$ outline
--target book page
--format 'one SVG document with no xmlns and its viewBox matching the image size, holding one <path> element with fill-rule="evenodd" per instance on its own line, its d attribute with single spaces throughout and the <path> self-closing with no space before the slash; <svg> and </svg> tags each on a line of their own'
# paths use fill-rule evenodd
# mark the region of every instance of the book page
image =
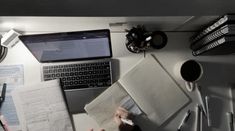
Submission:
<svg viewBox="0 0 235 131">
<path fill-rule="evenodd" d="M 72 126 L 70 118 L 63 97 L 61 88 L 58 80 L 51 80 L 53 81 L 48 81 L 33 85 L 16 89 L 12 92 L 13 100 L 16 106 L 17 114 L 19 117 L 20 123 L 22 127 L 23 131 L 73 131 Z"/>
<path fill-rule="evenodd" d="M 96 120 L 100 127 L 105 129 L 107 131 L 118 131 L 118 129 L 117 125 L 114 121 L 114 115 L 116 111 L 116 110 L 120 105 L 122 100 L 128 96 L 127 92 L 116 82 L 110 87 L 106 90 L 94 100 L 90 103 L 85 106 L 85 109 L 89 116 L 90 116 L 95 120 Z"/>
<path fill-rule="evenodd" d="M 189 102 L 189 99 L 182 91 L 166 72 L 155 59 L 153 56 L 148 56 L 139 63 L 139 64 L 132 69 L 119 80 L 120 83 L 141 109 L 148 117 L 151 121 L 157 123 L 155 124 L 159 126 L 164 123 L 167 119 Z"/>
</svg>

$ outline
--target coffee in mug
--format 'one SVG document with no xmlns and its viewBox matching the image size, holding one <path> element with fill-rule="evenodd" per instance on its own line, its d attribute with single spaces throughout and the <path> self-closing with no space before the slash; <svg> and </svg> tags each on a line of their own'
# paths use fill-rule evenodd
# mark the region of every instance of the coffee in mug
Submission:
<svg viewBox="0 0 235 131">
<path fill-rule="evenodd" d="M 191 92 L 195 87 L 196 85 L 197 87 L 197 82 L 201 77 L 203 73 L 203 71 L 202 67 L 200 63 L 194 60 L 188 60 L 184 62 L 183 62 L 180 67 L 180 70 L 179 70 L 181 78 L 184 80 L 185 80 L 186 89 Z"/>
</svg>

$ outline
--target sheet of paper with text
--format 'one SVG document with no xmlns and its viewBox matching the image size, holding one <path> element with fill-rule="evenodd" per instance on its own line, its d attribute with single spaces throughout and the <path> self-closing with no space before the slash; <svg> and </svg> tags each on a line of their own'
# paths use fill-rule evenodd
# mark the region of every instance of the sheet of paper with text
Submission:
<svg viewBox="0 0 235 131">
<path fill-rule="evenodd" d="M 63 98 L 62 91 L 58 80 L 51 80 L 53 81 L 48 81 L 29 86 L 17 89 L 12 92 L 13 99 L 16 106 L 17 113 L 19 117 L 20 123 L 22 127 L 23 131 L 73 131 L 71 122 L 66 106 L 65 102 Z"/>
</svg>

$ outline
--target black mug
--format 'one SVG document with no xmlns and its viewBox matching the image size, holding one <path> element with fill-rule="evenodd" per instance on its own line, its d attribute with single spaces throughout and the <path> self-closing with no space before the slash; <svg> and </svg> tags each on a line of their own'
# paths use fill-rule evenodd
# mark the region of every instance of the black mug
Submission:
<svg viewBox="0 0 235 131">
<path fill-rule="evenodd" d="M 197 85 L 197 81 L 202 77 L 203 73 L 203 69 L 201 65 L 198 61 L 194 60 L 188 60 L 180 64 L 179 72 L 181 77 L 185 82 L 186 89 L 191 92 L 191 91 L 195 90 L 194 89 Z"/>
</svg>

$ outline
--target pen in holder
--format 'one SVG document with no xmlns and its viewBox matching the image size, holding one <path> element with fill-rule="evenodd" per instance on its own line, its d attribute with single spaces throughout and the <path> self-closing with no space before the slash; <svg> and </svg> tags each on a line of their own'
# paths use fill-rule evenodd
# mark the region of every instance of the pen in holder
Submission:
<svg viewBox="0 0 235 131">
<path fill-rule="evenodd" d="M 185 86 L 187 90 L 191 92 L 192 91 L 194 90 L 197 85 L 197 81 L 202 77 L 203 73 L 203 69 L 200 63 L 194 60 L 188 60 L 184 62 L 177 65 L 175 70 L 177 71 L 180 76 L 185 82 Z"/>
</svg>

